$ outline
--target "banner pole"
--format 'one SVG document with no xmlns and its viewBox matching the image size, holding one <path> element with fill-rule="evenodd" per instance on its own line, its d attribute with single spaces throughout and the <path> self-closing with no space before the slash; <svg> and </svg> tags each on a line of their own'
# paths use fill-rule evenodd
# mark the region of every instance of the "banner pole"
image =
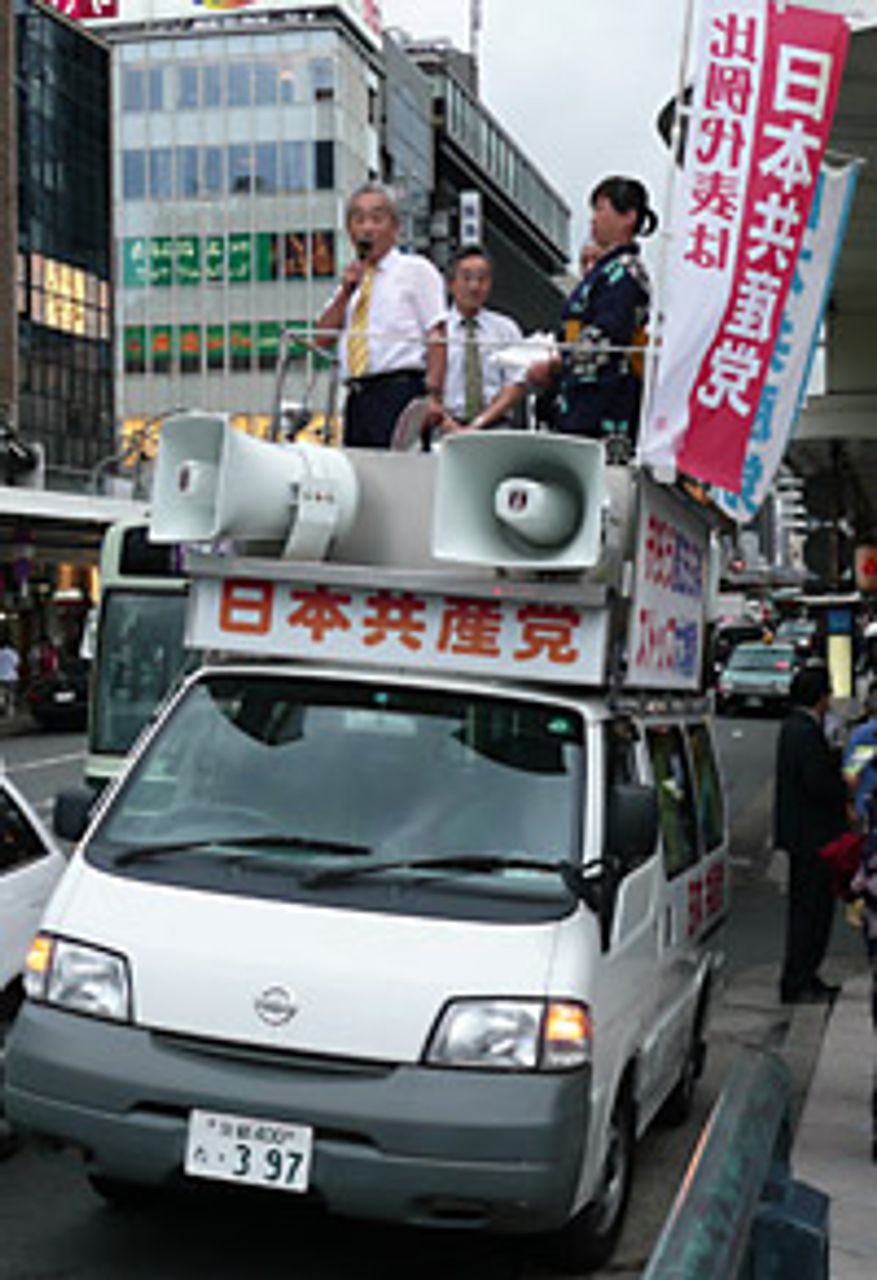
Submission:
<svg viewBox="0 0 877 1280">
<path fill-rule="evenodd" d="M 650 323 L 651 334 L 646 353 L 645 376 L 640 414 L 639 438 L 650 410 L 660 357 L 660 343 L 664 322 L 663 301 L 665 292 L 669 245 L 672 238 L 671 218 L 677 171 L 677 155 L 682 139 L 687 110 L 685 106 L 686 79 L 693 35 L 695 0 L 686 0 L 677 80 L 676 103 L 669 142 L 669 159 L 665 179 L 661 215 L 660 243 L 653 295 Z M 661 469 L 661 474 L 655 473 L 655 479 L 666 484 L 675 481 L 675 469 Z"/>
</svg>

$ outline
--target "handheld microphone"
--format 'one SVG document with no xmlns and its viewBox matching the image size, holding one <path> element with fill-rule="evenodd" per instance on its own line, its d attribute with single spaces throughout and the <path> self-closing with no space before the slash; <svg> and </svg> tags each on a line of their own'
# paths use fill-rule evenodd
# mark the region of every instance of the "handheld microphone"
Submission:
<svg viewBox="0 0 877 1280">
<path fill-rule="evenodd" d="M 356 242 L 356 250 L 357 258 L 361 261 L 365 261 L 369 256 L 372 246 L 372 241 L 365 239 L 363 239 Z"/>
</svg>

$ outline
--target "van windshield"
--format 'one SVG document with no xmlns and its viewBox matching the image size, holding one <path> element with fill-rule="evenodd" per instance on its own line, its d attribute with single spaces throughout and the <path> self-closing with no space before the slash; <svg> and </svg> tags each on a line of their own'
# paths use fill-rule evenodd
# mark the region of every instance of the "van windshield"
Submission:
<svg viewBox="0 0 877 1280">
<path fill-rule="evenodd" d="M 547 703 L 382 683 L 251 675 L 204 676 L 189 689 L 126 783 L 91 842 L 90 857 L 151 875 L 178 875 L 177 863 L 225 865 L 232 876 L 250 861 L 301 874 L 302 883 L 321 883 L 313 874 L 324 868 L 387 862 L 387 874 L 404 877 L 405 865 L 452 855 L 489 855 L 518 862 L 508 870 L 508 880 L 555 881 L 558 860 L 580 860 L 584 766 L 583 723 L 575 710 Z M 491 868 L 484 857 L 479 863 L 461 861 L 459 869 L 417 867 L 419 875 L 472 880 L 472 867 Z"/>
</svg>

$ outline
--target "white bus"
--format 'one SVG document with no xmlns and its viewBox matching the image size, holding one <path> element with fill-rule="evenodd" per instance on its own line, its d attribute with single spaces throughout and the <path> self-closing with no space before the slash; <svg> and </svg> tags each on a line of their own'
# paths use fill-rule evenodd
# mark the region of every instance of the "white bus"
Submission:
<svg viewBox="0 0 877 1280">
<path fill-rule="evenodd" d="M 184 622 L 188 584 L 181 567 L 178 548 L 149 543 L 147 520 L 120 520 L 108 529 L 102 547 L 100 567 L 101 582 L 91 684 L 86 780 L 99 789 L 115 776 L 135 739 L 188 661 L 184 643 Z"/>
</svg>

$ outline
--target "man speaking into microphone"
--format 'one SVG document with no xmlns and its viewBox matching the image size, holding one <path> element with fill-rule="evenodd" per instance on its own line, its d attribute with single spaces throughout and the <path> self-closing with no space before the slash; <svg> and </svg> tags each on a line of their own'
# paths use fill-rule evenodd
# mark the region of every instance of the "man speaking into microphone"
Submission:
<svg viewBox="0 0 877 1280">
<path fill-rule="evenodd" d="M 414 398 L 427 398 L 423 428 L 439 423 L 444 417 L 442 397 L 446 365 L 446 304 L 443 278 L 433 264 L 421 255 L 402 252 L 397 245 L 399 222 L 395 199 L 388 188 L 374 182 L 361 185 L 349 199 L 346 215 L 347 230 L 357 255 L 342 274 L 340 285 L 316 322 L 317 341 L 326 346 L 339 335 L 341 368 L 347 387 L 344 422 L 344 444 L 351 447 L 388 448 L 399 414 Z"/>
</svg>

